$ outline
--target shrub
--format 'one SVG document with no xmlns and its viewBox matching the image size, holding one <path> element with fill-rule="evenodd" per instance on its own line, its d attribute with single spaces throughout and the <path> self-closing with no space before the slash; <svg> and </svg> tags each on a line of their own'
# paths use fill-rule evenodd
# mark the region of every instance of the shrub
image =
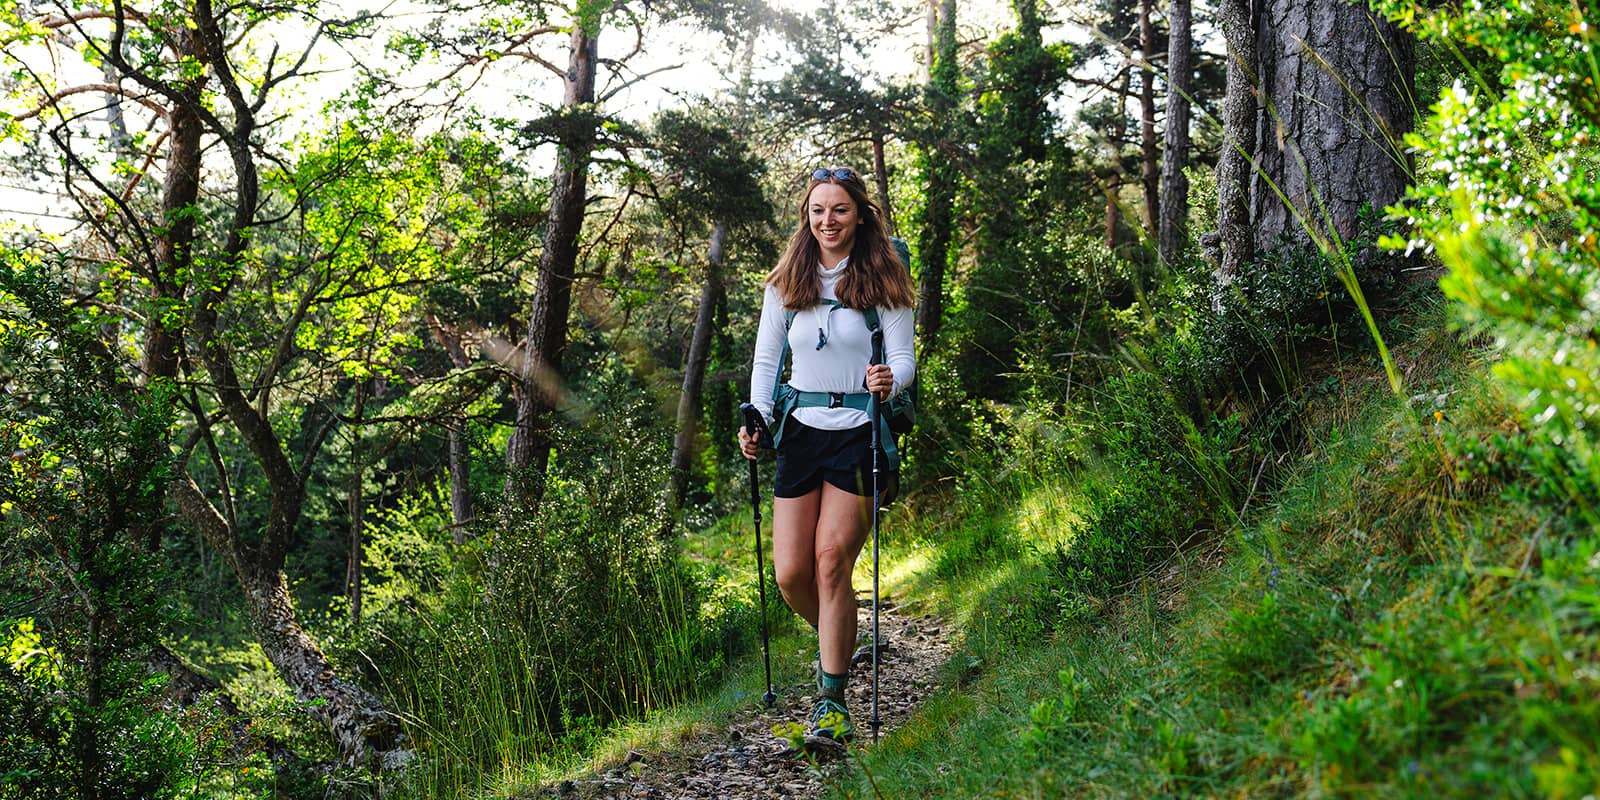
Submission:
<svg viewBox="0 0 1600 800">
<path fill-rule="evenodd" d="M 1600 351 L 1594 345 L 1600 325 L 1593 297 L 1600 292 L 1600 183 L 1594 145 L 1600 138 L 1600 107 L 1593 90 L 1600 73 L 1591 57 L 1595 36 L 1592 5 L 1553 0 L 1434 8 L 1411 0 L 1388 0 L 1381 5 L 1426 41 L 1469 42 L 1482 49 L 1483 67 L 1468 64 L 1476 83 L 1457 82 L 1442 92 L 1425 125 L 1406 140 L 1418 155 L 1419 176 L 1406 204 L 1390 210 L 1410 227 L 1410 236 L 1385 240 L 1394 249 L 1434 251 L 1450 271 L 1441 283 L 1446 294 L 1458 302 L 1471 329 L 1488 336 L 1503 356 L 1493 372 L 1527 413 L 1528 439 L 1537 446 L 1530 459 L 1549 484 L 1576 505 L 1593 526 L 1600 523 Z"/>
<path fill-rule="evenodd" d="M 725 666 L 726 649 L 746 640 L 727 629 L 755 626 L 753 604 L 710 609 L 706 576 L 680 559 L 673 541 L 661 539 L 657 503 L 665 475 L 665 435 L 650 426 L 651 409 L 643 402 L 609 404 L 605 413 L 556 429 L 556 447 L 540 504 L 533 511 L 505 499 L 488 510 L 479 538 L 463 552 L 464 569 L 411 604 L 379 605 L 398 618 L 376 622 L 390 632 L 378 649 L 380 663 L 391 664 L 391 690 L 409 712 L 412 733 L 436 760 L 419 768 L 415 790 L 420 795 L 466 791 L 505 766 L 522 764 L 557 747 L 581 748 L 605 722 L 668 706 L 695 693 Z M 599 378 L 596 391 L 621 396 L 610 373 Z M 420 552 L 434 545 L 415 543 Z"/>
<path fill-rule="evenodd" d="M 112 798 L 173 797 L 208 777 L 217 720 L 168 709 L 162 696 L 163 679 L 144 665 L 169 624 L 168 583 L 159 559 L 160 523 L 171 458 L 168 438 L 176 396 L 162 383 L 140 390 L 114 380 L 115 368 L 98 337 L 97 321 L 79 316 L 34 264 L 8 251 L 0 265 L 0 400 L 0 451 L 8 455 L 0 475 L 0 707 L 0 797 L 65 796 Z M 121 393 L 107 394 L 106 385 L 121 387 Z"/>
<path fill-rule="evenodd" d="M 1090 520 L 1067 545 L 1059 549 L 1052 569 L 1067 590 L 1103 597 L 1143 571 L 1150 553 L 1181 548 L 1194 531 L 1227 525 L 1241 487 L 1235 475 L 1241 467 L 1233 445 L 1240 431 L 1236 420 L 1218 420 L 1209 431 L 1198 427 L 1177 405 L 1161 376 L 1147 372 L 1133 372 L 1110 379 L 1095 391 L 1097 402 L 1088 431 L 1095 451 L 1105 462 L 1107 478 L 1084 487 L 1091 506 Z"/>
</svg>

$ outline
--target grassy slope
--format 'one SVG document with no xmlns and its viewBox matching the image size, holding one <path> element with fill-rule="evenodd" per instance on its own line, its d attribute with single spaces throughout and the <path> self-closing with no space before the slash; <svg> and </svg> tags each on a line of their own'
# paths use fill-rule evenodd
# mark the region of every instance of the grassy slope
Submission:
<svg viewBox="0 0 1600 800">
<path fill-rule="evenodd" d="M 932 565 L 905 588 L 963 624 L 967 642 L 948 672 L 949 685 L 914 723 L 887 737 L 866 761 L 882 797 L 1365 796 L 1585 796 L 1600 784 L 1600 676 L 1597 536 L 1559 509 L 1526 498 L 1514 469 L 1483 444 L 1517 425 L 1479 376 L 1485 370 L 1435 321 L 1401 347 L 1411 399 L 1388 396 L 1374 364 L 1332 373 L 1342 384 L 1306 409 L 1311 445 L 1293 456 L 1278 487 L 1254 503 L 1238 527 L 1189 546 L 1093 614 L 1065 616 L 1041 564 L 1073 521 L 1073 477 L 1014 479 L 984 505 L 922 535 Z M 865 778 L 839 794 L 871 798 L 875 790 Z"/>
</svg>

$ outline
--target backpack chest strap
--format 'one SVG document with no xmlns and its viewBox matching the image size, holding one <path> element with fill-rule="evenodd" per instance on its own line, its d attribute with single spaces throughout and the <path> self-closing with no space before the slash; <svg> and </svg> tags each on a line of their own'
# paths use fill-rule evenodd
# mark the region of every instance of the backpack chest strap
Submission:
<svg viewBox="0 0 1600 800">
<path fill-rule="evenodd" d="M 848 408 L 864 412 L 871 412 L 871 395 L 866 392 L 855 392 L 849 393 L 796 391 L 797 403 L 796 407 Z"/>
</svg>

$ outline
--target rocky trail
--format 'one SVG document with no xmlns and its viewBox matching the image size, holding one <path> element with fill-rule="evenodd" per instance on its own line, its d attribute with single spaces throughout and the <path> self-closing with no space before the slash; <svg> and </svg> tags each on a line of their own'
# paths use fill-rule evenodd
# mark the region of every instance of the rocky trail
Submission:
<svg viewBox="0 0 1600 800">
<path fill-rule="evenodd" d="M 774 709 L 760 708 L 759 699 L 748 709 L 739 713 L 727 728 L 698 735 L 669 752 L 630 751 L 623 763 L 589 776 L 545 787 L 535 797 L 562 800 L 634 799 L 663 800 L 770 800 L 774 798 L 815 798 L 823 796 L 828 785 L 856 766 L 844 746 L 810 741 L 807 754 L 797 754 L 786 741 L 773 735 L 773 727 L 788 722 L 805 722 L 813 696 L 813 686 L 808 682 L 774 686 L 778 697 Z M 882 737 L 906 721 L 935 687 L 937 673 L 952 654 L 944 624 L 935 619 L 903 617 L 893 602 L 880 605 L 881 638 L 879 707 Z M 871 649 L 863 647 L 852 664 L 848 703 L 856 726 L 855 747 L 871 747 Z M 861 632 L 870 631 L 871 605 L 863 601 L 858 611 Z"/>
</svg>

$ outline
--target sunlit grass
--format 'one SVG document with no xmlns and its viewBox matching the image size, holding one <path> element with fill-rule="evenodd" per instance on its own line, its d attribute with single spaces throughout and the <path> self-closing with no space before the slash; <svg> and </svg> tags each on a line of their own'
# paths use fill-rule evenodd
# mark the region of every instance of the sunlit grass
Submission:
<svg viewBox="0 0 1600 800">
<path fill-rule="evenodd" d="M 1011 524 L 1026 542 L 1048 550 L 1070 544 L 1075 529 L 1085 521 L 1082 512 L 1083 497 L 1069 487 L 1061 484 L 1047 483 L 1027 493 L 1012 515 Z"/>
<path fill-rule="evenodd" d="M 1311 432 L 1309 450 L 1286 468 L 1282 484 L 1258 501 L 1261 512 L 1218 542 L 1221 563 L 1180 562 L 1174 575 L 1148 574 L 1101 615 L 1029 638 L 1013 616 L 1045 585 L 1024 551 L 963 564 L 941 596 L 966 635 L 942 689 L 909 724 L 874 749 L 869 760 L 887 797 L 1440 795 L 1509 790 L 1535 795 L 1580 797 L 1600 786 L 1592 658 L 1593 629 L 1570 615 L 1597 580 L 1593 570 L 1570 570 L 1600 548 L 1593 535 L 1562 546 L 1551 542 L 1551 510 L 1493 494 L 1441 443 L 1440 435 L 1486 437 L 1499 427 L 1508 408 L 1459 363 L 1418 367 L 1413 377 L 1449 400 L 1440 414 L 1423 414 L 1389 393 L 1385 376 L 1363 383 L 1359 400 L 1341 393 L 1307 415 L 1331 426 Z M 1072 512 L 1054 488 L 1042 481 L 1024 485 L 1004 524 L 1018 537 Z M 1427 337 L 1401 345 L 1449 360 Z M 964 528 L 929 537 L 959 549 Z M 1550 558 L 1542 578 L 1529 568 L 1539 552 Z M 1063 697 L 1063 669 L 1083 687 Z"/>
</svg>

